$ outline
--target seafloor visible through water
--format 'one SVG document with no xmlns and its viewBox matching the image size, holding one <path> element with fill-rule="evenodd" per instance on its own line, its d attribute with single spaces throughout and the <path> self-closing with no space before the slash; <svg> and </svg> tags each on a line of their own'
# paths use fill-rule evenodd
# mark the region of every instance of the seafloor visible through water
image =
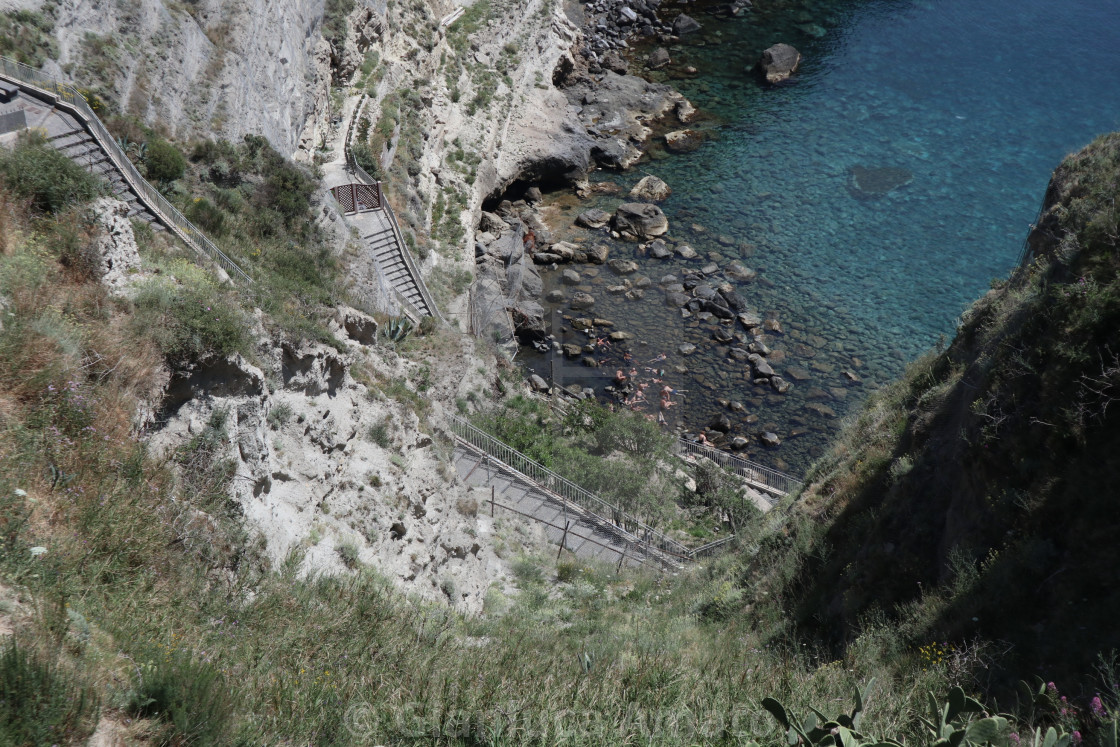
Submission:
<svg viewBox="0 0 1120 747">
<path fill-rule="evenodd" d="M 644 162 L 625 174 L 599 172 L 594 179 L 621 184 L 624 193 L 581 201 L 557 195 L 550 199 L 557 225 L 568 226 L 577 213 L 595 205 L 611 211 L 646 172 L 668 181 L 674 193 L 662 206 L 670 220 L 669 243 L 687 243 L 700 253 L 698 260 L 636 258 L 653 284 L 638 301 L 605 292 L 618 278 L 605 266 L 582 280 L 597 301 L 592 313 L 555 306 L 563 315 L 605 317 L 637 338 L 629 346 L 640 379 L 657 378 L 683 392 L 669 413 L 673 425 L 696 431 L 723 413 L 733 422 L 732 434 L 749 436 L 748 457 L 799 473 L 821 452 L 843 418 L 877 386 L 899 375 L 907 362 L 952 334 L 960 312 L 1014 266 L 1053 169 L 1064 156 L 1120 124 L 1120 5 L 1113 0 L 994 0 L 758 2 L 756 9 L 741 19 L 717 19 L 695 3 L 662 6 L 667 18 L 685 10 L 704 26 L 669 49 L 674 63 L 655 77 L 677 87 L 704 115 L 695 125 L 709 137 L 695 153 L 669 155 L 655 143 Z M 780 322 L 783 332 L 765 337 L 777 360 L 772 367 L 795 385 L 785 396 L 750 382 L 747 363 L 728 359 L 728 346 L 711 339 L 717 325 L 664 306 L 660 278 L 714 260 L 722 267 L 735 259 L 760 273 L 754 281 L 733 284 L 753 309 Z M 804 55 L 800 69 L 788 84 L 767 88 L 749 70 L 765 47 L 778 42 L 793 44 Z M 556 361 L 559 383 L 602 387 L 622 362 L 622 345 L 599 349 L 600 370 Z M 853 181 L 860 169 L 886 169 L 897 186 L 881 195 L 862 192 Z M 611 241 L 604 233 L 566 227 L 559 236 L 609 244 L 612 257 L 634 257 L 634 244 Z M 530 365 L 548 375 L 553 363 L 527 350 Z M 778 434 L 782 445 L 767 449 L 758 436 L 765 430 Z M 559 272 L 546 273 L 546 289 L 559 287 Z M 687 358 L 676 351 L 683 342 L 699 346 Z M 733 410 L 719 400 L 741 402 L 745 409 Z M 666 360 L 641 365 L 664 352 Z M 570 330 L 567 340 L 587 341 Z"/>
</svg>

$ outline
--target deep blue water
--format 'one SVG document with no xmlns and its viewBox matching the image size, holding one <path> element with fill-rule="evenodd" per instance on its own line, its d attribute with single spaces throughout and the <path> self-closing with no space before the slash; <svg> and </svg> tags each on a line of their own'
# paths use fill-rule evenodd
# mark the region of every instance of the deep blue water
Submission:
<svg viewBox="0 0 1120 747">
<path fill-rule="evenodd" d="M 695 153 L 671 156 L 654 147 L 650 158 L 630 174 L 598 174 L 627 187 L 647 172 L 667 180 L 675 193 L 663 206 L 670 219 L 671 238 L 727 260 L 737 257 L 760 273 L 759 279 L 737 289 L 762 315 L 778 317 L 786 334 L 768 337 L 768 345 L 787 354 L 776 370 L 798 365 L 812 374 L 783 398 L 752 385 L 709 338 L 714 325 L 696 324 L 662 307 L 656 288 L 636 302 L 603 293 L 610 271 L 591 281 L 598 315 L 613 319 L 660 350 L 688 340 L 702 346 L 696 356 L 668 361 L 689 368 L 671 382 L 692 394 L 679 416 L 683 425 L 704 424 L 720 411 L 719 398 L 743 401 L 756 419 L 733 415 L 737 431 L 752 435 L 769 426 L 784 437 L 809 430 L 772 451 L 753 447 L 750 456 L 798 470 L 807 466 L 839 423 L 805 407 L 821 403 L 843 416 L 875 386 L 898 375 L 907 361 L 953 333 L 959 312 L 1015 264 L 1052 172 L 1063 157 L 1104 132 L 1120 129 L 1120 2 L 1105 0 L 1054 2 L 1039 0 L 838 1 L 773 5 L 759 0 L 760 9 L 744 19 L 720 20 L 684 5 L 705 27 L 670 50 L 675 62 L 665 77 L 706 115 L 698 125 L 711 139 Z M 804 54 L 801 69 L 790 84 L 766 88 L 747 71 L 765 47 L 780 41 L 792 44 Z M 879 199 L 862 199 L 851 190 L 851 168 L 902 168 L 913 180 Z M 654 279 L 699 263 L 649 261 L 643 270 Z M 848 386 L 842 371 L 856 371 L 865 384 Z M 631 247 L 613 244 L 613 256 L 627 256 Z M 682 75 L 684 65 L 696 66 L 698 75 Z M 600 198 L 609 210 L 622 199 Z"/>
</svg>

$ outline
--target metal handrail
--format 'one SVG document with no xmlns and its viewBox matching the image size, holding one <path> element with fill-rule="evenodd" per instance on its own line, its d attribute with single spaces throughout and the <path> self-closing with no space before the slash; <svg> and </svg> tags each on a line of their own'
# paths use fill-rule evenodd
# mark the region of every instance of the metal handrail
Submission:
<svg viewBox="0 0 1120 747">
<path fill-rule="evenodd" d="M 701 557 L 709 557 L 724 549 L 737 539 L 735 534 L 730 536 L 711 542 L 694 549 L 689 552 L 689 557 L 694 560 Z"/>
<path fill-rule="evenodd" d="M 382 204 L 385 211 L 390 220 L 390 224 L 400 249 L 401 255 L 414 279 L 417 288 L 431 315 L 441 322 L 446 322 L 427 289 L 420 273 L 403 238 L 394 212 L 389 202 L 382 192 Z"/>
<path fill-rule="evenodd" d="M 676 560 L 686 560 L 691 558 L 689 548 L 657 531 L 640 520 L 545 467 L 487 433 L 454 415 L 448 415 L 454 434 L 473 447 L 492 457 L 550 493 L 575 504 L 603 523 L 604 528 L 619 534 L 626 540 L 638 546 L 653 549 Z"/>
<path fill-rule="evenodd" d="M 363 183 L 377 186 L 380 194 L 380 205 L 389 218 L 390 225 L 402 257 L 431 316 L 442 322 L 447 323 L 427 289 L 420 273 L 404 241 L 395 213 L 386 197 L 380 181 L 374 178 L 360 166 L 352 155 L 351 146 L 353 131 L 367 97 L 364 92 L 351 117 L 344 140 L 344 156 L 348 169 Z M 414 304 L 408 303 L 409 307 L 415 309 Z"/>
<path fill-rule="evenodd" d="M 800 480 L 777 470 L 749 461 L 712 447 L 683 439 L 677 439 L 677 455 L 690 454 L 702 456 L 714 462 L 724 469 L 733 472 L 754 486 L 781 497 L 799 491 L 803 484 Z M 773 505 L 776 499 L 764 496 Z"/>
<path fill-rule="evenodd" d="M 80 92 L 72 86 L 47 76 L 28 66 L 6 57 L 0 57 L 0 75 L 32 89 L 73 111 L 86 125 L 126 182 L 151 211 L 186 244 L 196 250 L 205 253 L 228 273 L 251 285 L 253 279 L 215 245 L 139 173 Z"/>
<path fill-rule="evenodd" d="M 728 469 L 757 487 L 782 497 L 802 489 L 803 482 L 797 478 L 780 471 L 734 455 L 711 446 L 701 444 L 678 437 L 674 446 L 676 456 L 682 456 L 687 453 L 702 455 L 724 468 Z M 570 411 L 566 400 L 549 398 L 548 404 L 566 414 Z M 561 386 L 554 389 L 564 396 L 570 396 Z M 772 505 L 777 501 L 765 497 Z"/>
</svg>

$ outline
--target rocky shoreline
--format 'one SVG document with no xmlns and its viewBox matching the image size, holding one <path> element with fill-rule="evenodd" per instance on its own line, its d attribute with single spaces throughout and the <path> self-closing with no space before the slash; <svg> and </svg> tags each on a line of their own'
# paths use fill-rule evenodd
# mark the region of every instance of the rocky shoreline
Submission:
<svg viewBox="0 0 1120 747">
<path fill-rule="evenodd" d="M 580 199 L 608 195 L 626 199 L 611 212 L 598 208 L 580 210 L 573 227 L 543 214 L 541 189 L 547 181 L 522 180 L 482 211 L 475 236 L 476 306 L 484 310 L 490 334 L 527 345 L 552 356 L 552 382 L 537 374 L 529 376 L 530 386 L 545 393 L 557 385 L 574 398 L 605 397 L 668 425 L 679 422 L 671 408 L 682 403 L 669 381 L 690 371 L 686 359 L 698 350 L 694 343 L 683 343 L 654 356 L 652 368 L 639 347 L 645 344 L 607 318 L 595 315 L 596 292 L 640 302 L 652 293 L 687 326 L 708 329 L 711 341 L 757 390 L 777 399 L 791 391 L 804 368 L 786 365 L 783 376 L 775 366 L 792 363 L 773 343 L 784 335 L 780 321 L 752 309 L 738 289 L 754 281 L 758 272 L 726 254 L 749 257 L 754 248 L 721 236 L 717 239 L 729 252 L 702 254 L 672 234 L 666 217 L 657 204 L 670 196 L 672 187 L 652 175 L 642 178 L 626 195 L 614 182 L 589 183 L 586 171 L 564 170 L 566 180 Z M 622 55 L 635 37 L 670 46 L 701 25 L 682 13 L 669 22 L 658 19 L 656 1 L 593 0 L 580 6 L 575 16 L 582 19 L 582 36 L 556 67 L 552 78 L 577 113 L 578 127 L 565 123 L 575 136 L 590 139 L 589 167 L 626 172 L 641 158 L 656 128 L 664 134 L 666 151 L 694 151 L 704 139 L 702 133 L 686 128 L 698 115 L 691 103 L 671 88 L 627 73 L 633 63 L 654 71 L 670 65 L 669 50 L 659 45 L 640 61 L 628 62 Z M 766 427 L 757 428 L 758 415 L 747 415 L 748 407 L 764 404 L 759 395 L 747 401 L 719 399 L 726 411 L 689 435 L 732 450 L 780 446 L 783 436 Z M 774 45 L 759 62 L 759 75 L 778 83 L 795 71 L 801 56 L 789 45 Z M 565 365 L 608 370 L 565 387 L 556 372 L 556 359 Z M 659 278 L 641 273 L 636 257 L 674 261 Z M 740 15 L 751 7 L 743 0 L 716 9 L 723 14 Z M 558 273 L 559 287 L 547 290 L 542 271 Z M 550 318 L 541 300 L 564 310 Z M 848 371 L 848 383 L 859 384 L 858 374 Z"/>
</svg>

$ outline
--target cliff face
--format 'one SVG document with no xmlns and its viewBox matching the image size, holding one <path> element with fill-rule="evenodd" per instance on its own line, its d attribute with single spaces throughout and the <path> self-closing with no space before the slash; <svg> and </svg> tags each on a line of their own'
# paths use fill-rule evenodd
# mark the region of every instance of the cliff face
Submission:
<svg viewBox="0 0 1120 747">
<path fill-rule="evenodd" d="M 785 601 L 796 610 L 798 624 L 842 644 L 871 617 L 884 615 L 915 640 L 990 638 L 1010 642 L 1012 667 L 1053 677 L 1089 672 L 1099 653 L 1118 646 L 1114 616 L 1120 608 L 1116 547 L 1120 433 L 1120 226 L 1114 200 L 1120 175 L 1120 135 L 1109 135 L 1066 160 L 1053 175 L 1040 221 L 1029 240 L 1028 262 L 966 311 L 952 345 L 913 364 L 904 380 L 876 395 L 829 455 L 813 468 L 803 502 L 811 544 L 794 583 L 785 585 Z"/>
<path fill-rule="evenodd" d="M 112 108 L 166 125 L 176 137 L 212 133 L 236 140 L 246 133 L 265 135 L 281 153 L 293 154 L 308 121 L 327 96 L 331 74 L 331 46 L 319 34 L 324 14 L 324 0 L 203 0 L 171 5 L 154 0 L 63 0 L 55 6 L 39 9 L 53 17 L 59 55 L 45 66 L 48 73 L 68 79 L 108 100 Z"/>
</svg>

